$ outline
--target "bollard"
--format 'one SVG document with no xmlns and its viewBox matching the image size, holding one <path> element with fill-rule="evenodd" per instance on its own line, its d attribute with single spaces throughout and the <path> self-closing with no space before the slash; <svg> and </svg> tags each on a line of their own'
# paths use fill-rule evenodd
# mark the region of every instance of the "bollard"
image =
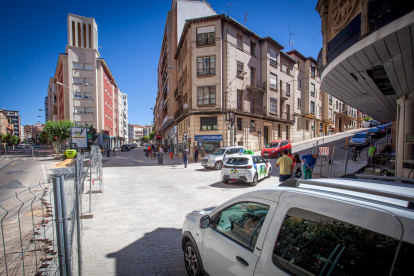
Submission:
<svg viewBox="0 0 414 276">
<path fill-rule="evenodd" d="M 80 182 L 79 177 L 80 174 L 78 160 L 77 158 L 75 161 L 75 199 L 76 217 L 77 235 L 78 261 L 78 268 L 79 276 L 83 275 L 82 274 L 82 256 L 81 237 L 80 214 L 80 191 L 79 186 Z"/>
<path fill-rule="evenodd" d="M 63 231 L 63 239 L 65 251 L 66 268 L 66 272 L 68 276 L 72 275 L 71 266 L 71 260 L 70 256 L 71 256 L 70 250 L 69 239 L 68 229 L 67 212 L 65 193 L 65 189 L 64 176 L 62 175 L 61 174 L 59 183 L 60 185 L 60 191 L 61 201 L 62 211 Z"/>
<path fill-rule="evenodd" d="M 66 264 L 64 243 L 63 239 L 64 239 L 62 220 L 62 207 L 61 200 L 60 183 L 59 185 L 60 180 L 57 176 L 53 178 L 53 183 L 55 210 L 56 231 L 57 239 L 58 258 L 59 268 L 60 272 L 61 270 L 61 275 L 65 276 L 66 274 Z"/>
<path fill-rule="evenodd" d="M 163 154 L 161 153 L 158 154 L 157 164 L 159 165 L 163 165 Z"/>
</svg>

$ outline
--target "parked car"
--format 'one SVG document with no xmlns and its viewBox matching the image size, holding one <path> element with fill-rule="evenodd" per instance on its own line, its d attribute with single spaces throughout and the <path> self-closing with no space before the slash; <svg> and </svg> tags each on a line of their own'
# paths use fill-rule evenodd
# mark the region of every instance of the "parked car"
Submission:
<svg viewBox="0 0 414 276">
<path fill-rule="evenodd" d="M 377 120 L 374 120 L 370 121 L 370 127 L 374 127 L 380 125 L 380 122 L 376 121 Z"/>
<path fill-rule="evenodd" d="M 281 156 L 282 156 L 282 152 L 284 149 L 291 150 L 292 148 L 292 146 L 289 140 L 276 140 L 269 143 L 263 148 L 261 152 L 261 156 L 267 158 L 275 157 L 278 158 Z"/>
<path fill-rule="evenodd" d="M 130 149 L 128 145 L 126 144 L 125 144 L 121 146 L 121 151 L 129 151 Z"/>
<path fill-rule="evenodd" d="M 243 155 L 229 157 L 223 165 L 221 172 L 221 178 L 223 183 L 227 184 L 231 181 L 240 181 L 250 183 L 255 187 L 260 179 L 267 178 L 271 176 L 272 167 L 269 161 L 263 157 L 254 155 L 246 154 L 241 154 Z"/>
<path fill-rule="evenodd" d="M 213 168 L 217 170 L 221 170 L 225 158 L 227 158 L 232 155 L 235 154 L 239 153 L 240 150 L 247 150 L 245 147 L 237 146 L 233 147 L 223 147 L 218 149 L 211 155 L 204 157 L 201 163 L 201 165 L 205 168 Z"/>
<path fill-rule="evenodd" d="M 380 125 L 376 127 L 381 131 L 379 132 L 383 135 L 386 135 L 387 133 L 387 129 L 389 134 L 391 131 L 391 127 L 387 124 L 382 124 L 384 125 Z"/>
<path fill-rule="evenodd" d="M 356 133 L 351 139 L 349 143 L 349 144 L 351 147 L 358 146 L 364 147 L 369 146 L 370 140 L 369 136 L 370 136 L 368 132 L 358 132 L 360 133 Z"/>
<path fill-rule="evenodd" d="M 373 137 L 377 137 L 381 136 L 381 134 L 378 128 L 374 127 L 376 128 L 371 128 L 368 130 L 368 134 Z"/>
<path fill-rule="evenodd" d="M 332 179 L 302 180 L 291 179 L 281 183 L 250 191 L 234 198 L 217 207 L 194 211 L 186 215 L 182 230 L 182 245 L 184 261 L 188 275 L 413 275 L 412 254 L 407 252 L 414 252 L 414 205 L 413 201 L 414 187 L 410 185 L 368 180 Z"/>
</svg>

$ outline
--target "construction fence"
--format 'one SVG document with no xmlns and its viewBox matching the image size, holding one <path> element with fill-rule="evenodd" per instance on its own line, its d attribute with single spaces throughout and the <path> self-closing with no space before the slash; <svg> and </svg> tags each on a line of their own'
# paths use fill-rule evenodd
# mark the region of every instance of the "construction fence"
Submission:
<svg viewBox="0 0 414 276">
<path fill-rule="evenodd" d="M 92 146 L 90 151 L 79 155 L 66 167 L 55 170 L 46 183 L 39 183 L 0 201 L 0 226 L 1 230 L 0 255 L 0 275 L 82 275 L 82 216 L 89 217 L 92 211 L 92 193 L 102 193 L 104 189 L 102 159 L 101 151 L 98 146 Z"/>
</svg>

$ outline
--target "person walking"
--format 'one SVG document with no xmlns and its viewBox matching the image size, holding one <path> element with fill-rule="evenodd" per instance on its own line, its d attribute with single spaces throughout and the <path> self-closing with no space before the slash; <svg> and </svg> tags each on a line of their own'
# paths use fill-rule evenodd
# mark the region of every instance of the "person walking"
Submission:
<svg viewBox="0 0 414 276">
<path fill-rule="evenodd" d="M 194 162 L 196 162 L 197 164 L 198 160 L 198 155 L 199 153 L 198 146 L 195 146 L 194 153 L 193 152 L 194 156 Z"/>
<path fill-rule="evenodd" d="M 115 148 L 115 144 L 113 147 L 113 155 L 116 156 Z"/>
<path fill-rule="evenodd" d="M 206 156 L 206 152 L 204 146 L 202 146 L 200 153 L 201 154 L 201 158 L 204 158 Z"/>
<path fill-rule="evenodd" d="M 150 156 L 151 150 L 151 146 L 148 146 L 146 153 L 147 159 L 148 159 L 149 154 Z"/>
<path fill-rule="evenodd" d="M 368 164 L 371 168 L 371 163 L 375 162 L 374 161 L 374 157 L 376 153 L 376 149 L 374 145 L 372 144 L 371 144 L 369 149 L 368 152 Z"/>
<path fill-rule="evenodd" d="M 288 156 L 288 150 L 286 149 L 285 148 L 282 152 L 282 157 L 277 160 L 276 167 L 280 166 L 279 179 L 280 182 L 282 182 L 292 177 L 293 167 L 293 162 L 292 158 Z"/>
<path fill-rule="evenodd" d="M 308 154 L 302 156 L 304 174 L 304 179 L 312 179 L 312 175 L 313 169 L 316 163 L 317 155 L 318 154 Z"/>
<path fill-rule="evenodd" d="M 182 153 L 183 163 L 185 167 L 186 169 L 187 167 L 188 161 L 189 149 L 188 151 L 187 147 L 186 145 Z"/>
<path fill-rule="evenodd" d="M 295 154 L 294 157 L 294 164 L 293 173 L 293 177 L 297 179 L 301 177 L 302 175 L 301 164 L 302 166 L 299 154 Z"/>
<path fill-rule="evenodd" d="M 171 159 L 173 159 L 173 148 L 170 146 L 168 151 Z"/>
</svg>

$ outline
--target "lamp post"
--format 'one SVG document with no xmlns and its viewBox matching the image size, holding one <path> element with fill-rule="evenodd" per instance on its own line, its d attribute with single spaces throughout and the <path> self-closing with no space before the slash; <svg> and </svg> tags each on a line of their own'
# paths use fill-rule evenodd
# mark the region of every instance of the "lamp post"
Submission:
<svg viewBox="0 0 414 276">
<path fill-rule="evenodd" d="M 73 119 L 75 127 L 76 127 L 76 120 L 75 118 L 76 114 L 75 109 L 76 111 L 75 106 L 75 95 L 81 87 L 88 86 L 89 84 L 90 83 L 86 83 L 80 86 L 76 89 L 74 91 L 72 90 L 66 85 L 62 83 L 58 82 L 55 83 L 58 85 L 59 85 L 63 86 L 67 88 L 72 92 L 73 96 L 73 106 L 74 104 L 73 109 L 74 109 L 73 114 Z"/>
</svg>

